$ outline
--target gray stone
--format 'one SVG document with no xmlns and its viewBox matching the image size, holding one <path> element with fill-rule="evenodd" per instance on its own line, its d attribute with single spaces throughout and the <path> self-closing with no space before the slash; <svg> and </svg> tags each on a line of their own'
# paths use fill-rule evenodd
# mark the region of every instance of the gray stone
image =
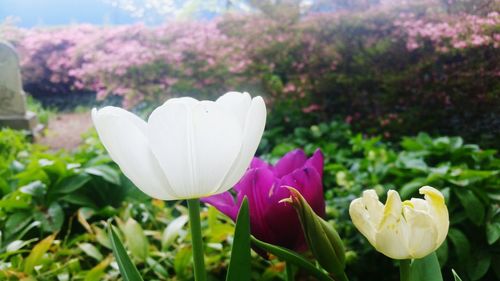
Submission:
<svg viewBox="0 0 500 281">
<path fill-rule="evenodd" d="M 26 101 L 25 94 L 22 88 L 21 75 L 20 71 L 19 58 L 14 48 L 7 42 L 0 41 L 0 127 L 10 127 L 16 129 L 24 129 L 32 131 L 34 130 L 37 124 L 36 116 L 34 113 L 26 111 Z"/>
</svg>

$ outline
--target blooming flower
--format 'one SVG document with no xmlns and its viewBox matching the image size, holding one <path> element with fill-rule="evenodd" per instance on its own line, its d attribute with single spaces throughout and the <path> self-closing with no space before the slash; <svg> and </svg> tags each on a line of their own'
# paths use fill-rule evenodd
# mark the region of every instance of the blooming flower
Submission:
<svg viewBox="0 0 500 281">
<path fill-rule="evenodd" d="M 248 197 L 252 234 L 257 238 L 269 243 L 286 247 L 293 250 L 302 251 L 307 248 L 302 229 L 297 214 L 290 204 L 279 203 L 282 199 L 290 197 L 290 192 L 286 186 L 291 186 L 298 190 L 310 205 L 316 214 L 325 217 L 325 204 L 323 196 L 322 180 L 323 166 L 323 156 L 320 150 L 316 151 L 312 157 L 308 159 L 305 153 L 301 150 L 295 150 L 285 155 L 274 167 L 255 157 L 249 169 L 241 180 L 235 186 L 236 202 L 232 194 L 228 192 L 202 199 L 201 200 L 214 206 L 219 210 L 235 220 L 240 206 L 244 197 Z"/>
<path fill-rule="evenodd" d="M 448 233 L 449 222 L 448 211 L 442 194 L 434 188 L 429 186 L 425 186 L 419 189 L 420 194 L 425 194 L 425 200 L 414 198 L 402 202 L 397 191 L 389 190 L 385 206 L 380 202 L 375 190 L 365 190 L 361 198 L 356 199 L 351 202 L 349 213 L 354 224 L 357 228 L 379 252 L 393 259 L 416 259 L 424 257 L 434 251 L 442 244 Z"/>
<path fill-rule="evenodd" d="M 200 101 L 187 97 L 170 99 L 152 112 L 147 123 L 132 113 L 116 107 L 108 107 L 92 111 L 92 118 L 100 138 L 113 160 L 118 164 L 125 175 L 140 189 L 151 197 L 166 200 L 197 198 L 220 193 L 229 189 L 242 177 L 250 163 L 257 148 L 264 130 L 266 115 L 265 103 L 261 97 L 251 98 L 248 93 L 229 92 L 215 101 Z"/>
</svg>

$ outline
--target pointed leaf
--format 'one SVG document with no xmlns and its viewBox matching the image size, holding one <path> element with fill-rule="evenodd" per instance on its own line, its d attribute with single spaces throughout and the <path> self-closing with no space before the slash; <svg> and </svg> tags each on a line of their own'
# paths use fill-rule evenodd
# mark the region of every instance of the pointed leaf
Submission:
<svg viewBox="0 0 500 281">
<path fill-rule="evenodd" d="M 41 241 L 36 245 L 35 246 L 27 258 L 25 264 L 24 268 L 24 272 L 30 274 L 33 270 L 36 265 L 40 264 L 41 261 L 44 255 L 49 249 L 51 245 L 57 234 L 58 233 L 54 233 Z"/>
<path fill-rule="evenodd" d="M 237 218 L 235 230 L 234 240 L 231 253 L 231 257 L 227 275 L 226 277 L 226 281 L 250 281 L 251 269 L 250 265 L 251 263 L 250 240 L 250 222 L 248 204 L 247 198 L 245 197 L 241 205 Z"/>
<path fill-rule="evenodd" d="M 113 253 L 119 267 L 123 280 L 128 281 L 143 281 L 143 280 L 139 272 L 131 260 L 118 236 L 111 225 L 108 228 L 108 234 L 111 242 Z"/>
</svg>

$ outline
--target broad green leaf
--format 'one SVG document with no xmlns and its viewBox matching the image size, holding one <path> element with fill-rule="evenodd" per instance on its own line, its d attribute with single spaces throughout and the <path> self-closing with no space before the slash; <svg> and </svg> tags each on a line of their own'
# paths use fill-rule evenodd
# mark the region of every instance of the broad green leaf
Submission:
<svg viewBox="0 0 500 281">
<path fill-rule="evenodd" d="M 44 254 L 48 251 L 51 245 L 57 234 L 58 233 L 55 233 L 47 237 L 35 245 L 28 257 L 26 259 L 24 267 L 24 272 L 28 274 L 31 274 L 33 270 L 36 265 L 40 264 Z"/>
<path fill-rule="evenodd" d="M 45 212 L 39 211 L 35 211 L 33 214 L 34 220 L 41 222 L 41 227 L 44 231 L 51 232 L 59 231 L 64 223 L 64 212 L 61 207 L 57 202 L 53 202 Z"/>
<path fill-rule="evenodd" d="M 77 193 L 81 190 L 76 191 L 78 192 L 68 194 L 65 196 L 60 199 L 62 200 L 76 205 L 88 207 L 97 208 L 94 201 L 87 195 L 82 193 Z"/>
<path fill-rule="evenodd" d="M 98 281 L 103 280 L 102 276 L 103 277 L 105 273 L 105 269 L 108 267 L 111 262 L 111 257 L 108 257 L 90 270 L 85 276 L 85 277 L 84 281 Z"/>
<path fill-rule="evenodd" d="M 123 231 L 128 248 L 133 256 L 142 262 L 145 261 L 148 256 L 149 252 L 149 244 L 147 239 L 141 226 L 138 222 L 131 218 L 129 218 L 123 227 Z"/>
<path fill-rule="evenodd" d="M 113 254 L 119 267 L 119 269 L 124 281 L 143 281 L 143 280 L 139 272 L 131 260 L 126 251 L 123 245 L 112 226 L 110 225 L 108 228 L 108 233 L 110 241 L 112 246 Z"/>
<path fill-rule="evenodd" d="M 440 265 L 435 252 L 434 252 L 421 259 L 416 259 L 411 263 L 409 281 L 443 281 L 441 272 Z"/>
<path fill-rule="evenodd" d="M 466 189 L 455 189 L 455 193 L 459 199 L 462 205 L 465 209 L 467 216 L 473 223 L 477 225 L 481 225 L 483 221 L 485 214 L 485 207 L 479 199 L 474 193 L 473 191 Z"/>
<path fill-rule="evenodd" d="M 116 185 L 120 185 L 121 181 L 120 180 L 120 173 L 114 169 L 107 165 L 101 165 L 97 166 L 91 167 L 85 169 L 85 172 L 89 174 L 101 177 L 105 180 Z"/>
<path fill-rule="evenodd" d="M 486 233 L 488 244 L 491 245 L 497 241 L 500 237 L 500 222 L 495 222 L 493 223 L 487 223 L 486 226 Z"/>
<path fill-rule="evenodd" d="M 300 255 L 296 253 L 285 248 L 273 245 L 259 240 L 252 236 L 251 235 L 251 240 L 254 245 L 272 254 L 281 259 L 298 267 L 302 269 L 310 275 L 316 278 L 321 281 L 335 281 L 330 277 L 325 272 L 318 268 L 313 264 Z"/>
<path fill-rule="evenodd" d="M 415 178 L 410 182 L 403 185 L 399 191 L 399 193 L 402 199 L 409 199 L 412 195 L 416 193 L 418 189 L 426 184 L 426 178 Z"/>
<path fill-rule="evenodd" d="M 49 192 L 52 192 L 62 194 L 67 194 L 75 191 L 82 187 L 90 180 L 91 180 L 91 177 L 86 174 L 81 173 L 83 174 L 78 174 L 70 176 L 64 179 L 54 186 L 53 190 L 49 190 Z"/>
<path fill-rule="evenodd" d="M 93 244 L 87 243 L 81 243 L 83 244 L 79 244 L 78 246 L 84 253 L 93 258 L 99 261 L 103 259 L 103 255 L 101 253 Z"/>
<path fill-rule="evenodd" d="M 490 267 L 491 261 L 491 254 L 485 251 L 475 251 L 468 260 L 467 269 L 467 274 L 470 279 L 474 281 L 476 280 L 480 280 L 487 272 Z"/>
<path fill-rule="evenodd" d="M 463 262 L 467 259 L 470 254 L 470 244 L 466 236 L 459 230 L 455 228 L 450 228 L 448 233 L 448 237 L 451 241 L 452 243 L 459 261 Z"/>
<path fill-rule="evenodd" d="M 39 180 L 32 182 L 19 188 L 20 191 L 26 194 L 32 195 L 32 196 L 36 197 L 40 197 L 46 194 L 47 188 L 45 184 Z"/>
<path fill-rule="evenodd" d="M 5 235 L 7 239 L 16 234 L 17 234 L 31 222 L 33 218 L 32 216 L 32 212 L 31 211 L 23 212 L 19 211 L 9 216 L 5 224 Z M 18 237 L 19 240 L 23 237 Z"/>
<path fill-rule="evenodd" d="M 240 281 L 250 280 L 251 274 L 251 268 L 250 266 L 251 262 L 250 239 L 250 222 L 248 204 L 247 198 L 245 197 L 241 205 L 237 218 L 233 243 L 231 253 L 230 263 L 226 277 L 226 281 Z"/>
</svg>

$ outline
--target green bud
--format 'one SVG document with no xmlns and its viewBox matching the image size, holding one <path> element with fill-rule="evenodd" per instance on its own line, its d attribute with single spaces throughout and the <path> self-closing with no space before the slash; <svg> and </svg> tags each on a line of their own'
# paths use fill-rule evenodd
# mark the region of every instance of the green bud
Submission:
<svg viewBox="0 0 500 281">
<path fill-rule="evenodd" d="M 307 202 L 297 190 L 291 187 L 288 187 L 291 193 L 291 197 L 280 201 L 291 203 L 298 215 L 305 235 L 306 241 L 312 253 L 321 266 L 327 271 L 332 274 L 335 280 L 347 280 L 344 270 L 345 268 L 345 249 L 338 233 L 332 226 L 315 213 Z"/>
</svg>

